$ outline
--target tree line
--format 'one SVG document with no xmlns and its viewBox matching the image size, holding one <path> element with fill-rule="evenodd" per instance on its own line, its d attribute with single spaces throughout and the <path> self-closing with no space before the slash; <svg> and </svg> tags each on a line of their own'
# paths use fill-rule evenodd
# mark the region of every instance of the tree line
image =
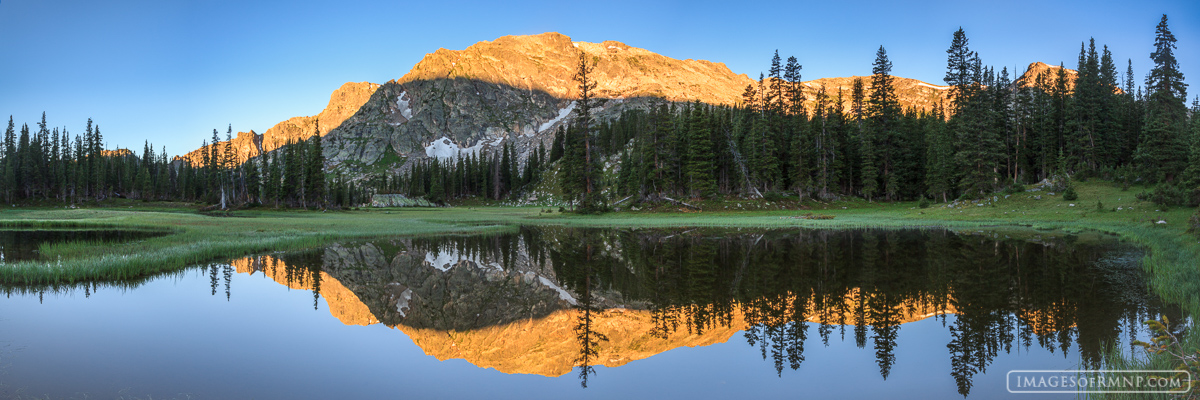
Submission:
<svg viewBox="0 0 1200 400">
<path fill-rule="evenodd" d="M 169 160 L 165 146 L 158 151 L 147 141 L 140 156 L 127 149 L 107 150 L 99 125 L 88 119 L 84 134 L 72 136 L 66 128 L 49 128 L 44 113 L 34 132 L 25 124 L 17 131 L 11 116 L 5 131 L 0 171 L 3 183 L 1 196 L 9 203 L 43 203 L 72 204 L 116 198 L 140 200 L 198 202 L 215 205 L 222 209 L 262 205 L 313 208 L 358 206 L 369 201 L 370 193 L 367 188 L 343 176 L 332 176 L 326 172 L 320 135 L 287 144 L 273 151 L 253 155 L 240 164 L 238 150 L 232 147 L 232 126 L 221 143 L 217 129 L 213 129 L 212 146 L 204 141 L 201 159 L 194 161 L 179 157 Z"/>
</svg>

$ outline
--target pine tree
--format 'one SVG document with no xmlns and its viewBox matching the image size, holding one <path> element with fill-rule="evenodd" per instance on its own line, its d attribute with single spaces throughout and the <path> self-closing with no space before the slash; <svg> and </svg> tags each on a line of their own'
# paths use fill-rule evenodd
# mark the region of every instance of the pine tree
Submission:
<svg viewBox="0 0 1200 400">
<path fill-rule="evenodd" d="M 883 169 L 879 177 L 882 181 L 888 201 L 894 199 L 899 191 L 900 180 L 895 170 L 894 162 L 896 158 L 897 138 L 896 130 L 900 112 L 898 101 L 894 92 L 893 80 L 890 74 L 892 66 L 883 45 L 879 47 L 873 67 L 872 83 L 867 105 L 868 123 L 868 131 L 873 143 L 874 156 L 877 160 L 872 160 L 872 166 Z"/>
<path fill-rule="evenodd" d="M 1146 104 L 1147 122 L 1143 130 L 1142 141 L 1138 149 L 1136 159 L 1146 177 L 1153 182 L 1170 182 L 1186 165 L 1187 154 L 1182 139 L 1187 110 L 1183 102 L 1186 97 L 1186 85 L 1174 54 L 1176 39 L 1167 26 L 1167 16 L 1164 14 L 1156 29 L 1155 52 L 1150 55 L 1155 65 L 1147 78 L 1146 84 L 1149 91 Z"/>
<path fill-rule="evenodd" d="M 322 140 L 318 124 L 318 129 L 316 133 L 309 141 L 309 148 L 306 155 L 306 174 L 304 182 L 305 190 L 305 198 L 308 203 L 316 207 L 325 207 L 326 203 L 325 197 L 326 191 L 326 186 L 324 169 L 325 159 L 323 152 Z"/>
<path fill-rule="evenodd" d="M 276 150 L 276 151 L 263 154 L 263 161 L 266 179 L 264 186 L 264 195 L 265 201 L 270 202 L 278 208 L 281 198 L 281 192 L 280 188 L 282 177 L 280 166 L 280 156 L 284 150 Z"/>
<path fill-rule="evenodd" d="M 106 179 L 106 168 L 102 151 L 104 147 L 103 142 L 103 137 L 99 125 L 96 125 L 93 131 L 93 148 L 90 157 L 94 159 L 94 166 L 92 180 L 95 184 L 96 191 L 94 195 L 97 200 L 102 200 L 108 195 L 108 189 Z"/>
<path fill-rule="evenodd" d="M 1190 121 L 1190 131 L 1188 135 L 1188 142 L 1190 146 L 1189 164 L 1183 175 L 1184 188 L 1189 196 L 1188 200 L 1191 205 L 1200 205 L 1200 96 L 1193 99 Z"/>
<path fill-rule="evenodd" d="M 564 139 L 565 131 L 564 126 L 560 125 L 555 131 L 553 140 L 549 156 L 549 162 L 552 163 L 561 159 L 564 153 Z"/>
<path fill-rule="evenodd" d="M 862 195 L 866 200 L 871 201 L 879 191 L 878 178 L 878 170 L 875 163 L 876 156 L 875 147 L 875 142 L 870 136 L 864 135 L 861 139 L 860 155 L 862 184 Z"/>
<path fill-rule="evenodd" d="M 222 181 L 219 176 L 222 165 L 222 156 L 220 152 L 220 138 L 217 129 L 213 129 L 213 133 L 208 155 L 207 162 L 205 166 L 205 179 L 208 185 L 206 195 L 209 199 L 213 199 L 213 196 L 218 193 Z"/>
<path fill-rule="evenodd" d="M 775 116 L 783 111 L 784 97 L 783 87 L 781 59 L 777 49 L 772 58 L 768 76 L 769 80 L 765 102 L 767 111 Z"/>
<path fill-rule="evenodd" d="M 34 174 L 34 170 L 35 166 L 30 141 L 30 133 L 28 125 L 23 124 L 19 134 L 18 149 L 18 158 L 17 169 L 18 173 L 17 182 L 17 188 L 21 197 L 27 199 L 32 196 L 32 191 L 33 183 L 31 179 Z"/>
<path fill-rule="evenodd" d="M 952 181 L 955 171 L 953 142 L 945 125 L 941 102 L 935 104 L 931 120 L 931 127 L 928 132 L 926 161 L 927 165 L 926 176 L 927 193 L 935 198 L 940 197 L 943 202 L 947 202 L 952 188 Z"/>
<path fill-rule="evenodd" d="M 159 165 L 157 169 L 156 168 L 157 174 L 156 193 L 159 193 L 160 198 L 167 199 L 174 195 L 171 185 L 171 175 L 172 169 L 168 160 L 165 145 L 160 153 Z"/>
<path fill-rule="evenodd" d="M 304 172 L 303 156 L 301 150 L 304 146 L 299 142 L 294 142 L 289 139 L 283 150 L 283 162 L 280 168 L 282 177 L 281 182 L 280 197 L 285 200 L 288 204 L 293 206 L 303 199 L 303 180 L 302 176 Z"/>
<path fill-rule="evenodd" d="M 1097 168 L 1096 153 L 1099 119 L 1098 115 L 1103 88 L 1099 76 L 1099 58 L 1093 38 L 1087 48 L 1081 43 L 1076 79 L 1074 85 L 1074 95 L 1069 99 L 1070 127 L 1065 144 L 1068 157 L 1068 165 L 1075 171 L 1089 171 Z"/>
<path fill-rule="evenodd" d="M 513 161 L 511 158 L 511 148 L 510 144 L 506 142 L 501 149 L 501 160 L 499 168 L 500 174 L 500 192 L 509 192 L 513 186 L 514 178 L 512 173 Z"/>
<path fill-rule="evenodd" d="M 595 67 L 594 62 L 589 62 L 586 53 L 580 52 L 574 79 L 578 86 L 580 96 L 576 106 L 578 111 L 574 123 L 576 132 L 582 145 L 582 174 L 578 177 L 582 182 L 582 189 L 580 201 L 580 211 L 587 212 L 601 212 L 607 207 L 603 198 L 600 178 L 602 171 L 601 156 L 594 141 L 592 107 L 592 98 L 597 84 L 590 76 Z"/>
<path fill-rule="evenodd" d="M 585 190 L 583 177 L 584 173 L 585 151 L 581 135 L 574 131 L 578 129 L 573 122 L 567 126 L 563 135 L 563 153 L 559 167 L 559 183 L 563 198 L 565 200 L 574 206 L 579 204 L 582 195 Z"/>
<path fill-rule="evenodd" d="M 17 176 L 17 167 L 16 163 L 17 157 L 17 144 L 15 134 L 15 128 L 12 116 L 10 117 L 4 137 L 3 187 L 4 195 L 7 202 L 13 202 L 16 189 L 18 185 Z"/>
<path fill-rule="evenodd" d="M 970 79 L 970 61 L 973 55 L 968 46 L 969 41 L 966 36 L 964 30 L 960 27 L 953 35 L 951 46 L 947 51 L 947 72 L 944 78 L 945 83 L 951 87 L 951 93 L 953 109 L 950 115 L 957 114 L 961 109 L 968 96 L 968 91 L 972 83 Z"/>
<path fill-rule="evenodd" d="M 265 163 L 265 155 L 260 153 L 258 157 L 248 158 L 241 168 L 245 168 L 246 192 L 247 201 L 252 204 L 260 204 L 263 202 L 262 197 L 262 184 L 261 184 L 263 172 L 267 169 L 261 165 Z"/>
<path fill-rule="evenodd" d="M 222 161 L 223 179 L 222 184 L 223 188 L 222 193 L 222 205 L 227 199 L 235 199 L 239 197 L 236 193 L 237 189 L 238 156 L 237 151 L 232 144 L 232 130 L 231 123 L 227 129 L 226 141 L 225 139 L 222 150 Z"/>
<path fill-rule="evenodd" d="M 687 169 L 688 185 L 693 197 L 701 198 L 712 196 L 716 191 L 713 173 L 713 144 L 709 127 L 708 116 L 702 104 L 697 101 L 692 106 L 688 121 L 688 146 Z"/>
</svg>

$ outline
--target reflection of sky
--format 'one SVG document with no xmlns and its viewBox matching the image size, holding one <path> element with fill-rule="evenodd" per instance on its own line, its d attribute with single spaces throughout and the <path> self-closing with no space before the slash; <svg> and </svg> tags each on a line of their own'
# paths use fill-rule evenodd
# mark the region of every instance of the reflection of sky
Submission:
<svg viewBox="0 0 1200 400">
<path fill-rule="evenodd" d="M 314 312 L 311 291 L 288 289 L 261 275 L 234 274 L 230 301 L 222 293 L 212 296 L 207 275 L 193 269 L 177 277 L 161 277 L 127 293 L 107 288 L 85 299 L 82 293 L 46 297 L 40 306 L 36 295 L 0 299 L 0 345 L 15 349 L 12 359 L 0 351 L 0 364 L 12 364 L 0 377 L 0 398 L 24 387 L 23 394 L 63 397 L 86 391 L 92 397 L 125 396 L 167 398 L 189 393 L 192 398 L 387 398 L 404 397 L 427 398 L 683 398 L 801 397 L 822 398 L 960 398 L 950 373 L 949 332 L 936 318 L 901 325 L 895 363 L 888 381 L 881 380 L 870 338 L 863 349 L 855 348 L 851 328 L 842 342 L 836 328 L 826 349 L 811 323 L 802 366 L 777 376 L 771 360 L 763 360 L 757 347 L 748 346 L 740 333 L 728 342 L 700 348 L 679 348 L 616 368 L 598 367 L 587 389 L 581 389 L 574 373 L 555 378 L 532 375 L 511 375 L 477 367 L 463 360 L 438 361 L 427 355 L 401 332 L 381 325 L 346 326 L 330 315 L 324 299 Z M 976 375 L 970 399 L 1010 398 L 1004 387 L 1005 372 L 1012 369 L 1077 369 L 1077 355 L 1052 354 L 1036 345 L 1027 350 L 1014 344 L 1012 354 L 1001 353 L 989 367 L 987 375 Z"/>
</svg>

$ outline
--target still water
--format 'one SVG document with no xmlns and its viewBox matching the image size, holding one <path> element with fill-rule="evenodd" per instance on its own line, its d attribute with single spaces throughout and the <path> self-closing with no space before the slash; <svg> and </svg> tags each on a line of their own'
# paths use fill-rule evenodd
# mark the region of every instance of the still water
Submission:
<svg viewBox="0 0 1200 400">
<path fill-rule="evenodd" d="M 167 232 L 149 231 L 100 229 L 84 230 L 45 229 L 41 230 L 0 230 L 0 263 L 27 260 L 43 259 L 39 253 L 39 247 L 46 244 L 51 244 L 71 242 L 101 242 L 110 243 L 130 241 L 164 235 Z"/>
<path fill-rule="evenodd" d="M 90 285 L 48 293 L 35 288 L 6 288 L 0 303 L 0 397 L 99 398 L 681 398 L 805 397 L 826 398 L 1014 398 L 1005 389 L 1005 374 L 1012 369 L 1079 369 L 1097 366 L 1106 344 L 1130 352 L 1130 339 L 1147 335 L 1139 322 L 1163 314 L 1182 322 L 1178 309 L 1164 306 L 1146 289 L 1139 264 L 1140 250 L 1107 237 L 902 230 L 571 229 L 556 227 L 523 227 L 510 234 L 397 239 L 332 244 L 322 248 L 241 258 L 151 279 L 136 285 Z"/>
</svg>

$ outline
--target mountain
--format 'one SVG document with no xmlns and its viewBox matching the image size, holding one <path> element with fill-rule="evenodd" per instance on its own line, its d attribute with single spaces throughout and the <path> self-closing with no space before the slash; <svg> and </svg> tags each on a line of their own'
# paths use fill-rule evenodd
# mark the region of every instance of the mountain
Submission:
<svg viewBox="0 0 1200 400">
<path fill-rule="evenodd" d="M 1037 85 L 1037 76 L 1042 75 L 1046 85 L 1053 86 L 1059 69 L 1064 70 L 1066 75 L 1066 83 L 1068 91 L 1073 89 L 1075 80 L 1078 74 L 1076 70 L 1069 69 L 1064 67 L 1051 65 L 1041 62 L 1035 62 L 1028 65 L 1026 70 L 1021 76 L 1014 80 L 1013 84 L 1017 87 L 1032 87 Z"/>
<path fill-rule="evenodd" d="M 598 84 L 595 113 L 599 120 L 614 118 L 625 110 L 646 107 L 651 99 L 659 98 L 677 102 L 696 101 L 730 106 L 739 102 L 746 87 L 757 82 L 718 63 L 702 60 L 678 60 L 615 41 L 597 43 L 577 42 L 557 32 L 526 36 L 507 36 L 474 44 L 463 50 L 440 49 L 428 54 L 401 78 L 380 84 L 366 82 L 348 83 L 334 91 L 326 108 L 316 116 L 294 117 L 263 132 L 239 132 L 232 142 L 240 160 L 276 149 L 289 141 L 303 140 L 321 132 L 329 169 L 354 175 L 393 170 L 412 160 L 428 157 L 446 157 L 495 149 L 505 143 L 513 144 L 522 160 L 539 144 L 549 146 L 554 130 L 572 117 L 577 93 L 572 79 L 580 51 L 597 64 L 592 77 Z M 902 107 L 926 110 L 949 97 L 949 87 L 896 76 L 894 85 Z M 849 111 L 850 89 L 856 77 L 819 78 L 803 82 L 810 110 L 818 88 L 823 87 L 834 102 L 840 89 L 844 106 Z M 1030 82 L 1032 74 L 1058 68 L 1035 62 L 1019 82 Z M 180 158 L 196 163 L 203 159 L 201 148 Z M 869 90 L 870 77 L 863 77 Z"/>
</svg>

